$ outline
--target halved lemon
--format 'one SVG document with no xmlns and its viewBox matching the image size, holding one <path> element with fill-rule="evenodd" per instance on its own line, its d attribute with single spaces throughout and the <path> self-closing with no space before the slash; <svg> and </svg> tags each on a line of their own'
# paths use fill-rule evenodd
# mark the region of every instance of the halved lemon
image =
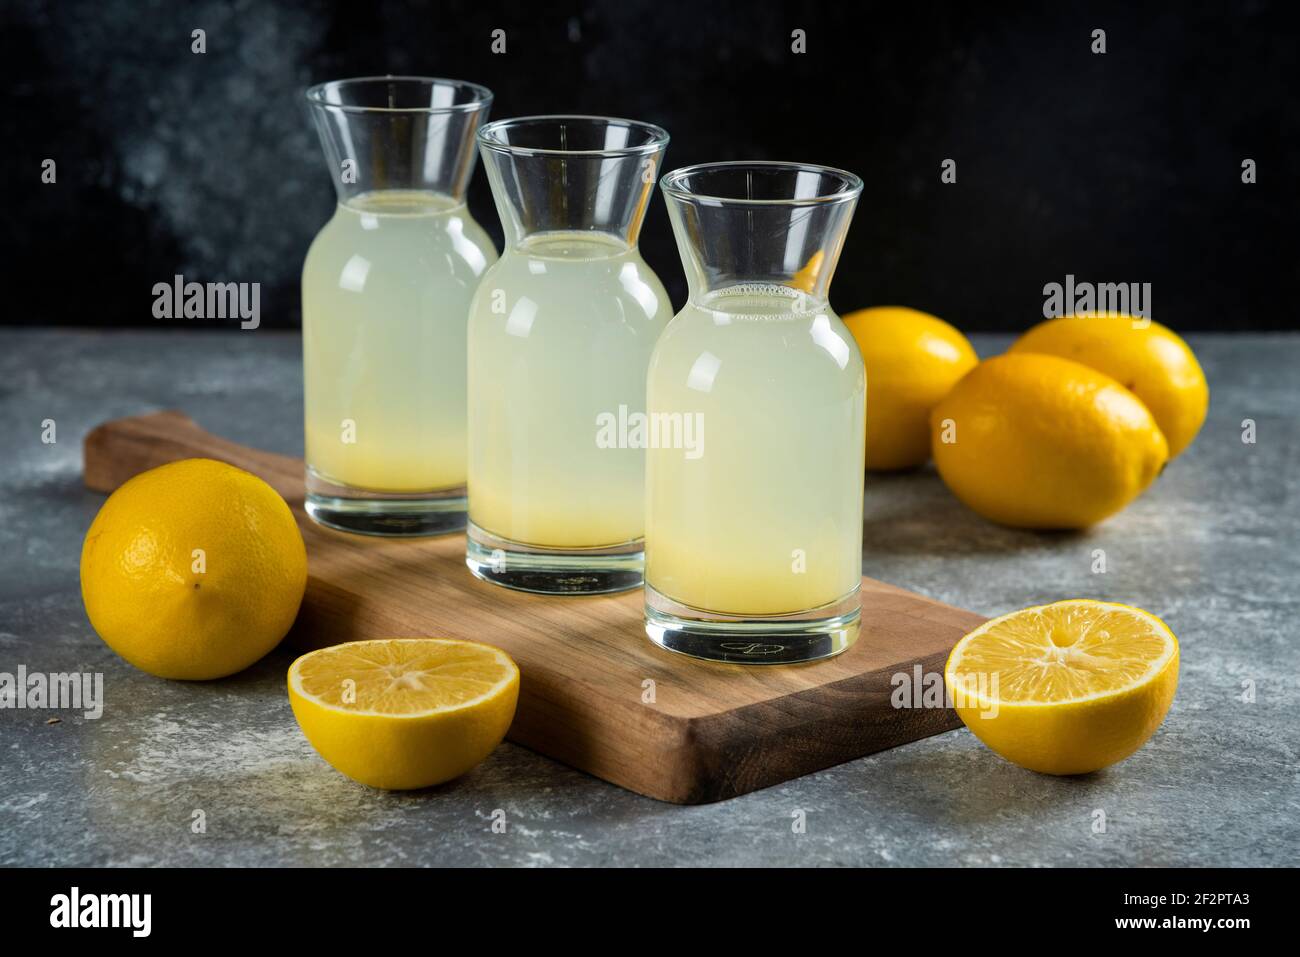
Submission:
<svg viewBox="0 0 1300 957">
<path fill-rule="evenodd" d="M 970 730 L 996 753 L 1023 767 L 1045 773 L 1061 775 L 1089 773 L 1124 759 L 1146 742 L 1163 721 L 1175 694 L 1179 670 L 1179 647 L 1176 637 L 1159 618 L 1133 606 L 1081 599 L 1028 608 L 991 620 L 962 638 L 952 650 L 945 669 L 945 682 L 959 716 Z"/>
<path fill-rule="evenodd" d="M 314 651 L 295 660 L 288 671 L 288 692 L 293 712 L 308 741 L 331 766 L 360 783 L 382 789 L 411 789 L 427 787 L 455 778 L 478 764 L 502 741 L 514 717 L 519 691 L 519 670 L 511 658 L 502 650 L 478 643 L 446 639 L 406 638 L 355 641 Z"/>
</svg>

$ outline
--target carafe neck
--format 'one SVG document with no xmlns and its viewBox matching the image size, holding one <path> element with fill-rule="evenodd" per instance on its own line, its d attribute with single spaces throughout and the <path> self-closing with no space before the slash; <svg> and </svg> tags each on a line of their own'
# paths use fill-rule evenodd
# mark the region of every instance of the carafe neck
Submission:
<svg viewBox="0 0 1300 957">
<path fill-rule="evenodd" d="M 346 204 L 362 195 L 383 191 L 406 191 L 413 194 L 437 194 L 462 203 L 477 155 L 474 146 L 476 133 L 490 110 L 493 94 L 482 86 L 461 81 L 422 77 L 371 77 L 328 82 L 308 89 L 306 96 L 340 204 Z"/>
<path fill-rule="evenodd" d="M 508 247 L 518 248 L 543 235 L 591 235 L 594 241 L 610 241 L 635 249 L 668 139 L 667 133 L 657 126 L 628 120 L 578 116 L 545 116 L 502 120 L 483 126 L 477 138 Z"/>
<path fill-rule="evenodd" d="M 815 303 L 825 303 L 862 183 L 855 175 L 831 168 L 784 163 L 743 162 L 706 164 L 667 173 L 661 183 L 693 303 L 700 303 L 711 295 L 735 288 L 782 287 L 798 291 Z"/>
</svg>

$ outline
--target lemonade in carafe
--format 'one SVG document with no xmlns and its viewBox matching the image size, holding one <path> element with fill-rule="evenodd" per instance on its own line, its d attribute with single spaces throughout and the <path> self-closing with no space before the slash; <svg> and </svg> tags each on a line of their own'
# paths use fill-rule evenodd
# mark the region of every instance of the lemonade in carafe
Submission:
<svg viewBox="0 0 1300 957">
<path fill-rule="evenodd" d="M 648 414 L 652 417 L 693 417 L 706 440 L 693 450 L 652 444 L 647 458 L 646 627 L 650 638 L 665 648 L 705 659 L 767 664 L 815 660 L 844 651 L 857 636 L 861 571 L 866 380 L 861 355 L 850 333 L 827 303 L 827 290 L 862 183 L 855 176 L 825 167 L 776 163 L 716 163 L 673 171 L 662 182 L 691 291 L 688 304 L 672 321 L 655 349 L 648 377 Z"/>
<path fill-rule="evenodd" d="M 551 116 L 498 121 L 481 129 L 479 143 L 507 239 L 502 259 L 485 274 L 471 306 L 468 348 L 469 422 L 469 515 L 467 563 L 477 577 L 512 588 L 548 594 L 601 593 L 636 587 L 643 581 L 644 450 L 632 443 L 602 441 L 601 424 L 609 415 L 644 414 L 646 371 L 654 344 L 672 312 L 662 284 L 641 258 L 636 243 L 668 134 L 651 124 L 601 117 Z"/>
<path fill-rule="evenodd" d="M 302 281 L 307 512 L 320 523 L 345 530 L 379 535 L 429 535 L 465 527 L 466 440 L 466 333 L 469 304 L 481 276 L 498 257 L 489 237 L 467 211 L 463 195 L 473 167 L 472 139 L 490 104 L 491 94 L 482 87 L 448 80 L 387 77 L 326 83 L 307 92 L 339 198 L 336 212 L 314 240 L 305 262 Z"/>
</svg>

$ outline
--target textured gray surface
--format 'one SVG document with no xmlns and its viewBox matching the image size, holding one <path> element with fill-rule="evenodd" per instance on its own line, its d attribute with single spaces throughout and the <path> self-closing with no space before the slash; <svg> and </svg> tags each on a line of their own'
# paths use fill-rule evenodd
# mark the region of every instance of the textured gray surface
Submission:
<svg viewBox="0 0 1300 957">
<path fill-rule="evenodd" d="M 172 683 L 139 673 L 115 657 L 89 629 L 79 598 L 77 563 L 82 536 L 103 498 L 80 487 L 80 439 L 103 418 L 180 407 L 210 430 L 248 444 L 300 455 L 300 367 L 297 337 L 258 331 L 225 335 L 0 331 L 0 671 L 102 671 L 108 704 L 99 721 L 66 712 L 0 710 L 0 864 L 512 864 L 742 865 L 747 864 L 1272 865 L 1300 863 L 1300 654 L 1295 587 L 1300 578 L 1300 425 L 1300 337 L 1194 337 L 1213 390 L 1210 418 L 1197 442 L 1133 507 L 1086 535 L 1042 535 L 997 529 L 960 507 L 930 471 L 869 481 L 864 572 L 989 615 L 1061 597 L 1090 596 L 1136 603 L 1164 617 L 1183 643 L 1182 681 L 1171 714 L 1149 745 L 1121 765 L 1082 779 L 1053 779 L 1011 767 L 962 729 L 720 804 L 683 808 L 647 800 L 506 743 L 466 778 L 429 792 L 401 795 L 372 792 L 341 777 L 319 759 L 296 729 L 283 688 L 289 654 L 278 651 L 239 677 L 208 684 Z M 41 421 L 57 421 L 57 443 L 41 444 Z M 1257 444 L 1240 441 L 1244 418 L 1257 422 Z M 982 355 L 999 350 L 1005 339 L 976 339 Z M 1106 550 L 1107 574 L 1091 572 L 1097 548 Z M 205 812 L 206 834 L 191 831 L 196 810 Z M 499 808 L 509 825 L 494 834 L 491 818 Z M 806 833 L 791 831 L 798 810 L 806 814 Z M 1106 814 L 1106 833 L 1093 833 L 1097 810 Z M 1254 682 L 1255 701 L 1243 702 L 1243 682 Z"/>
</svg>

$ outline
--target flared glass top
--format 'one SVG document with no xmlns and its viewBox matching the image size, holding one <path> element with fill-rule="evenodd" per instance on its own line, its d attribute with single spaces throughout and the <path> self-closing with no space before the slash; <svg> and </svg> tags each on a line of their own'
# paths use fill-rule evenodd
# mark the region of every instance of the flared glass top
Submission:
<svg viewBox="0 0 1300 957">
<path fill-rule="evenodd" d="M 506 119 L 487 124 L 479 130 L 478 141 L 508 244 L 512 247 L 540 233 L 592 232 L 610 237 L 628 247 L 635 247 L 669 137 L 665 130 L 652 124 L 617 118 L 570 115 L 554 115 Z"/>
<path fill-rule="evenodd" d="M 664 175 L 661 184 L 693 300 L 730 287 L 747 284 L 780 285 L 801 291 L 824 302 L 863 183 L 852 173 L 830 167 L 780 162 L 724 162 L 685 167 Z"/>
<path fill-rule="evenodd" d="M 476 158 L 474 136 L 489 114 L 493 93 L 481 85 L 453 79 L 410 76 L 379 76 L 332 81 L 309 88 L 305 93 L 340 202 L 377 190 L 406 190 L 440 194 L 457 201 L 463 200 Z"/>
</svg>

